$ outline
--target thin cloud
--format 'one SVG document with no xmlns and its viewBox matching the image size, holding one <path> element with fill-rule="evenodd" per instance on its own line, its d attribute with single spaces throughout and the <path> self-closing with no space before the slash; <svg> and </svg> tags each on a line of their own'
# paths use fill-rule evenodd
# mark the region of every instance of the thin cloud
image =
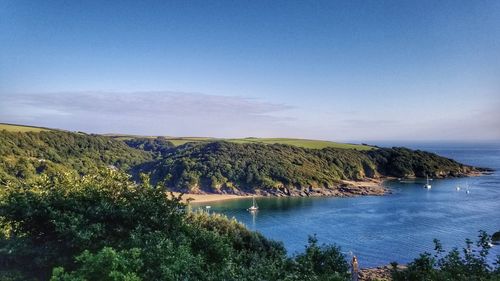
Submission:
<svg viewBox="0 0 500 281">
<path fill-rule="evenodd" d="M 186 114 L 190 115 L 213 114 L 264 115 L 292 108 L 287 105 L 270 103 L 248 98 L 201 94 L 196 93 L 169 92 L 132 92 L 128 93 L 110 92 L 71 92 L 28 94 L 22 94 L 6 96 L 2 104 L 6 107 L 13 105 L 18 106 L 29 106 L 71 113 L 77 111 L 96 113 L 115 113 L 122 114 L 125 110 L 128 115 L 171 115 Z"/>
<path fill-rule="evenodd" d="M 409 112 L 404 116 L 388 112 L 383 115 L 375 111 L 369 111 L 359 114 L 337 111 L 338 114 L 326 115 L 320 111 L 315 111 L 310 108 L 296 108 L 286 104 L 266 102 L 262 100 L 249 98 L 166 91 L 136 92 L 92 92 L 31 93 L 27 94 L 2 94 L 0 101 L 0 122 L 18 123 L 97 133 L 121 133 L 151 135 L 237 137 L 255 136 L 260 137 L 286 137 L 313 138 L 337 140 L 500 140 L 500 104 L 493 102 L 486 108 L 465 112 L 460 116 L 448 116 L 444 114 L 439 118 L 429 118 L 422 120 L 415 117 L 415 112 Z"/>
<path fill-rule="evenodd" d="M 245 128 L 256 130 L 260 127 L 268 131 L 275 127 L 282 126 L 284 122 L 291 121 L 291 117 L 281 116 L 279 114 L 293 107 L 288 105 L 267 102 L 249 98 L 166 91 L 162 92 L 76 92 L 36 93 L 9 95 L 5 95 L 0 102 L 0 119 L 11 122 L 20 121 L 40 125 L 97 132 L 132 132 L 146 134 L 157 134 L 166 133 L 157 130 L 186 134 L 211 133 L 207 128 L 212 128 L 212 134 L 232 131 L 244 133 Z"/>
</svg>

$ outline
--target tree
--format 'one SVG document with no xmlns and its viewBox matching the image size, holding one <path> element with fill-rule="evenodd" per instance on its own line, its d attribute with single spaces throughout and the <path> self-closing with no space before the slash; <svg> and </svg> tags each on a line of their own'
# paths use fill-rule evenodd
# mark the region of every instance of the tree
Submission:
<svg viewBox="0 0 500 281">
<path fill-rule="evenodd" d="M 143 280 L 137 275 L 143 265 L 143 263 L 140 257 L 140 250 L 136 248 L 129 250 L 125 250 L 118 252 L 112 248 L 108 247 L 105 247 L 94 255 L 87 250 L 75 258 L 78 267 L 75 271 L 67 272 L 61 267 L 54 268 L 50 281 L 77 281 L 90 280 L 113 281 L 138 281 Z"/>
</svg>

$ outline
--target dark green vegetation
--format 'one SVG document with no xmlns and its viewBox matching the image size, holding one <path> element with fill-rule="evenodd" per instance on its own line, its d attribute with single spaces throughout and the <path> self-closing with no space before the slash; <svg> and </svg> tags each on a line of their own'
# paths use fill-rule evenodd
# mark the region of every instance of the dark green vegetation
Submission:
<svg viewBox="0 0 500 281">
<path fill-rule="evenodd" d="M 134 138 L 123 140 L 104 136 L 56 131 L 28 132 L 24 133 L 4 131 L 0 131 L 0 182 L 12 181 L 29 179 L 38 174 L 53 175 L 59 173 L 89 174 L 97 168 L 106 167 L 127 172 L 138 179 L 140 173 L 150 174 L 154 184 L 158 183 L 170 190 L 189 192 L 207 192 L 252 193 L 257 192 L 273 194 L 296 195 L 303 191 L 319 190 L 338 191 L 342 180 L 361 180 L 367 178 L 390 177 L 433 177 L 464 176 L 476 169 L 430 153 L 402 148 L 384 148 L 364 150 L 333 148 L 309 149 L 290 145 L 253 143 L 234 143 L 225 141 L 188 143 L 176 147 L 167 138 Z"/>
<path fill-rule="evenodd" d="M 208 192 L 226 192 L 230 193 L 253 192 L 258 189 L 262 192 L 274 193 L 284 190 L 337 189 L 340 180 L 375 178 L 383 176 L 402 177 L 424 177 L 428 175 L 432 177 L 463 176 L 475 169 L 431 153 L 401 148 L 384 148 L 366 151 L 326 148 L 320 150 L 308 149 L 286 145 L 240 144 L 225 142 L 214 142 L 205 144 L 191 143 L 174 149 L 165 157 L 145 166 L 142 171 L 151 174 L 153 181 L 175 190 L 188 192 L 200 190 Z"/>
<path fill-rule="evenodd" d="M 427 253 L 422 254 L 412 262 L 408 264 L 407 268 L 403 270 L 399 270 L 396 263 L 393 264 L 393 271 L 392 276 L 394 281 L 410 281 L 414 280 L 445 281 L 449 281 L 500 280 L 500 256 L 496 257 L 495 267 L 491 266 L 491 261 L 488 261 L 489 257 L 489 251 L 491 247 L 491 237 L 486 233 L 481 230 L 476 244 L 467 238 L 465 247 L 460 252 L 456 247 L 448 252 L 444 251 L 442 245 L 438 240 L 434 240 L 435 248 L 435 254 Z"/>
<path fill-rule="evenodd" d="M 66 172 L 86 174 L 100 167 L 107 167 L 119 169 L 126 171 L 137 165 L 152 159 L 152 155 L 147 152 L 131 148 L 121 141 L 101 136 L 57 131 L 28 132 L 24 133 L 4 131 L 0 131 L 0 182 L 29 179 L 38 174 L 45 174 L 52 175 L 56 173 Z"/>
<path fill-rule="evenodd" d="M 117 171 L 101 170 L 91 176 L 58 175 L 52 178 L 41 176 L 25 182 L 3 186 L 0 193 L 0 280 L 202 280 L 347 280 L 348 265 L 338 247 L 330 246 L 319 246 L 315 239 L 311 238 L 305 252 L 294 257 L 287 257 L 283 246 L 247 229 L 237 222 L 218 215 L 188 212 L 178 198 L 168 198 L 161 188 L 155 188 L 147 183 L 140 185 L 130 182 L 127 175 Z"/>
<path fill-rule="evenodd" d="M 155 138 L 135 138 L 124 140 L 127 145 L 133 148 L 145 151 L 152 153 L 154 157 L 166 156 L 168 152 L 172 150 L 175 146 L 172 142 L 163 137 L 159 137 Z"/>
</svg>

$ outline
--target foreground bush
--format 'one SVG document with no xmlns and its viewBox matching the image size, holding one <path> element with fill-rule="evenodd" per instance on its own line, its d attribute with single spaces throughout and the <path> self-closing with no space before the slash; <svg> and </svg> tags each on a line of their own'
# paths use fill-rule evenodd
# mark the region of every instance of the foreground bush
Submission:
<svg viewBox="0 0 500 281">
<path fill-rule="evenodd" d="M 247 229 L 239 223 L 221 216 L 187 212 L 180 198 L 170 198 L 163 191 L 146 184 L 138 185 L 130 182 L 127 175 L 111 170 L 104 170 L 95 175 L 82 177 L 72 174 L 63 174 L 52 177 L 42 176 L 30 181 L 8 185 L 0 188 L 0 280 L 114 280 L 278 280 L 346 280 L 347 265 L 338 247 L 318 246 L 316 240 L 311 239 L 304 253 L 292 258 L 288 257 L 282 245 Z"/>
<path fill-rule="evenodd" d="M 0 186 L 0 281 L 41 280 L 64 281 L 102 280 L 109 281 L 168 280 L 270 280 L 297 281 L 336 281 L 349 280 L 349 267 L 339 247 L 327 245 L 319 245 L 315 237 L 311 237 L 303 253 L 289 257 L 281 243 L 267 239 L 258 233 L 250 231 L 240 223 L 222 216 L 187 211 L 180 198 L 169 196 L 161 189 L 148 185 L 148 178 L 144 177 L 145 184 L 138 185 L 131 182 L 126 174 L 110 170 L 103 170 L 94 175 L 81 177 L 72 173 L 38 177 L 31 181 Z M 406 270 L 394 270 L 394 280 L 499 280 L 499 267 L 493 268 L 488 260 L 491 238 L 482 231 L 478 241 L 475 245 L 469 240 L 462 253 L 455 249 L 446 254 L 437 240 L 435 255 L 425 253 L 409 265 Z"/>
<path fill-rule="evenodd" d="M 489 251 L 491 247 L 491 236 L 481 230 L 476 244 L 467 238 L 465 247 L 460 251 L 456 248 L 446 253 L 438 240 L 434 240 L 435 248 L 435 254 L 425 253 L 421 254 L 420 257 L 409 263 L 407 268 L 403 270 L 397 269 L 397 264 L 393 264 L 393 277 L 394 281 L 418 281 L 422 280 L 437 281 L 447 281 L 500 280 L 500 256 L 496 256 L 495 269 L 491 264 L 491 260 L 489 260 Z"/>
</svg>

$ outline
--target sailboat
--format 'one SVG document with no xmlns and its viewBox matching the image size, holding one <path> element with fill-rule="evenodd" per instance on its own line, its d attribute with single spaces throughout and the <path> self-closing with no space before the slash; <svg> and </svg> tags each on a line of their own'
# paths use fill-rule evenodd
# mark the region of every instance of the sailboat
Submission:
<svg viewBox="0 0 500 281">
<path fill-rule="evenodd" d="M 429 182 L 429 178 L 427 174 L 427 180 L 425 186 L 424 184 L 424 188 L 429 189 L 431 189 L 432 186 L 431 185 Z"/>
<path fill-rule="evenodd" d="M 252 206 L 247 209 L 250 212 L 254 212 L 258 210 L 258 207 L 255 200 L 255 196 L 253 196 L 252 199 L 253 199 L 253 203 Z"/>
</svg>

